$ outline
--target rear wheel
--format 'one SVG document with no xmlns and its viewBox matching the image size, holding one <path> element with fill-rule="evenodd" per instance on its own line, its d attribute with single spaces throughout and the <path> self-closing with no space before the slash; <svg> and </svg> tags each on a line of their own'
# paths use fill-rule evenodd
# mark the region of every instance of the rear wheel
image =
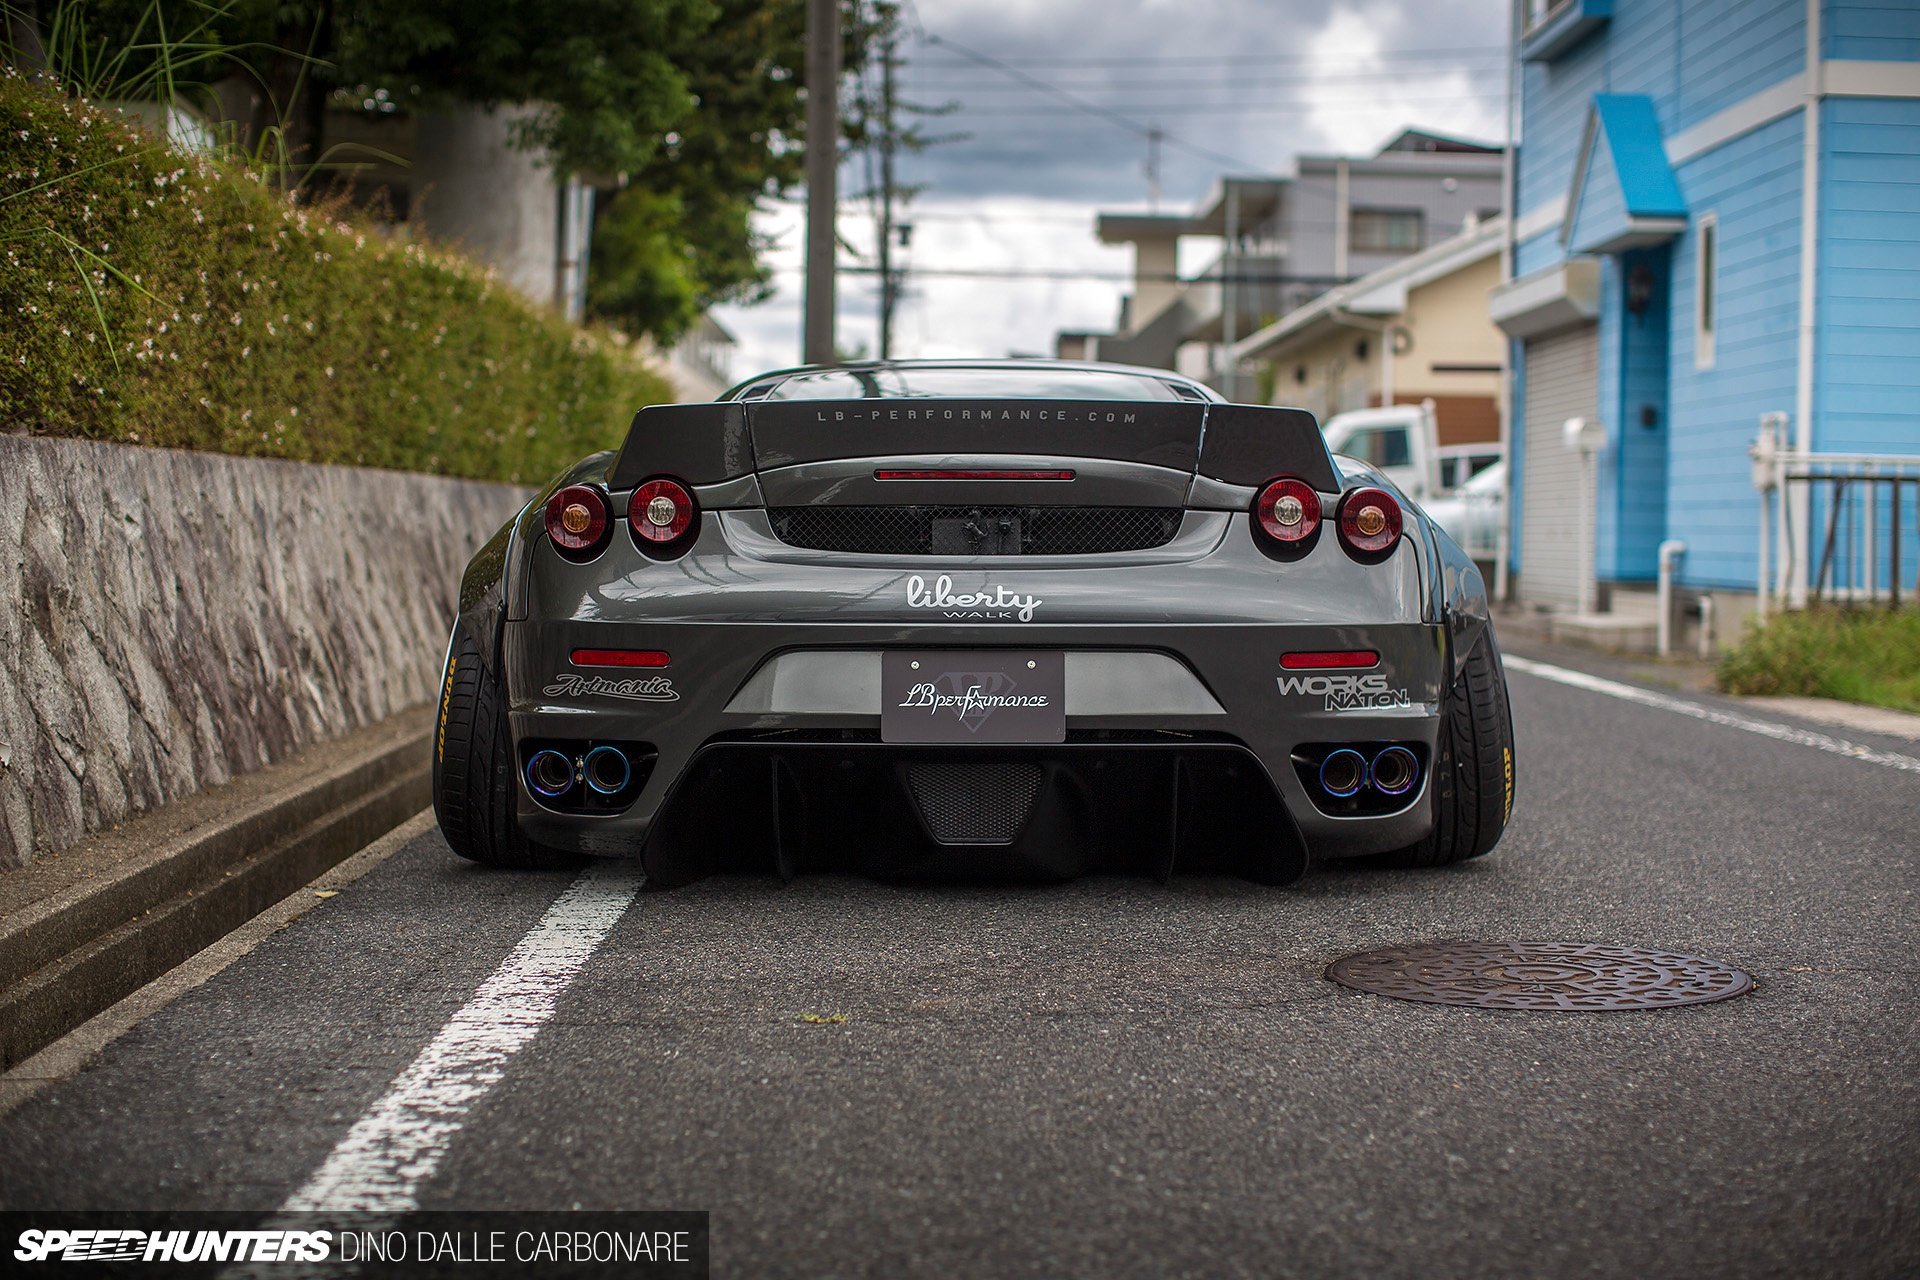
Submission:
<svg viewBox="0 0 1920 1280">
<path fill-rule="evenodd" d="M 1485 854 L 1497 844 L 1511 815 L 1514 790 L 1513 730 L 1504 673 L 1491 628 L 1485 629 L 1446 697 L 1430 785 L 1435 821 L 1431 834 L 1419 843 L 1383 856 L 1380 864 L 1397 867 L 1430 867 L 1454 864 Z"/>
<path fill-rule="evenodd" d="M 443 683 L 434 750 L 433 790 L 435 811 L 442 831 L 455 854 L 483 864 L 524 869 L 548 869 L 580 865 L 582 858 L 530 842 L 520 830 L 515 817 L 517 790 L 511 738 L 501 683 L 483 660 L 480 647 L 464 624 L 456 624 Z"/>
</svg>

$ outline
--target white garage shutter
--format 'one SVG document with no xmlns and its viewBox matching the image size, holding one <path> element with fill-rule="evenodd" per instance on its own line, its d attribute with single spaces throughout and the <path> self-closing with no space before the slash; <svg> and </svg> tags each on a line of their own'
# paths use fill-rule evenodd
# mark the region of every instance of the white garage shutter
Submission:
<svg viewBox="0 0 1920 1280">
<path fill-rule="evenodd" d="M 1531 341 L 1526 344 L 1524 398 L 1524 465 L 1520 589 L 1525 600 L 1570 608 L 1578 606 L 1581 578 L 1579 559 L 1583 540 L 1578 522 L 1585 507 L 1580 493 L 1581 473 L 1578 454 L 1564 445 L 1563 426 L 1568 417 L 1598 418 L 1598 327 L 1588 326 Z"/>
</svg>

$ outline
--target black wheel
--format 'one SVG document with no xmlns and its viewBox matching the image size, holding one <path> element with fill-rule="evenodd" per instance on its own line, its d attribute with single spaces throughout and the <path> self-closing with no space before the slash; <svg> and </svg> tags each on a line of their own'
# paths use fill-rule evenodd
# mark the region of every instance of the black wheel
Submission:
<svg viewBox="0 0 1920 1280">
<path fill-rule="evenodd" d="M 1396 867 L 1431 867 L 1449 865 L 1484 855 L 1497 844 L 1512 813 L 1514 790 L 1514 738 L 1504 672 L 1491 628 L 1484 631 L 1446 698 L 1430 787 L 1435 818 L 1433 831 L 1420 843 L 1382 856 L 1379 864 Z"/>
<path fill-rule="evenodd" d="M 462 857 L 492 866 L 526 869 L 549 869 L 580 865 L 582 858 L 536 844 L 525 837 L 515 820 L 516 787 L 512 746 L 501 683 L 483 660 L 481 649 L 464 625 L 457 624 L 444 677 L 434 748 L 433 791 L 435 813 L 449 846 Z"/>
</svg>

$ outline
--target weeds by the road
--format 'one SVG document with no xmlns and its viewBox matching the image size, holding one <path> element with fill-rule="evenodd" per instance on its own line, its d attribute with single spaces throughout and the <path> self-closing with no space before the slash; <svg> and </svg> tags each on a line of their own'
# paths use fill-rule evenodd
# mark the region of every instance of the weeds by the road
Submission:
<svg viewBox="0 0 1920 1280">
<path fill-rule="evenodd" d="M 0 70 L 0 408 L 1 430 L 528 482 L 546 477 L 588 453 L 617 444 L 635 408 L 672 398 L 669 387 L 615 339 L 580 330 L 523 302 L 484 271 L 451 253 L 395 237 L 344 205 L 293 203 L 260 172 L 233 160 L 182 155 L 126 118 Z"/>
<path fill-rule="evenodd" d="M 1774 615 L 1764 626 L 1750 624 L 1739 645 L 1725 655 L 1716 674 L 1720 690 L 1738 694 L 1814 696 L 1920 712 L 1920 612 L 1908 610 L 1814 608 Z"/>
</svg>

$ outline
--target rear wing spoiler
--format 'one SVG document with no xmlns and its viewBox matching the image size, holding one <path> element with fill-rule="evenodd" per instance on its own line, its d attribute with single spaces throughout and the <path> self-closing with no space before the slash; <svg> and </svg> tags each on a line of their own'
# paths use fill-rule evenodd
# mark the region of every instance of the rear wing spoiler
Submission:
<svg viewBox="0 0 1920 1280">
<path fill-rule="evenodd" d="M 1341 482 L 1314 415 L 1302 409 L 1234 404 L 1211 404 L 1207 408 L 1201 454 L 1197 469 L 1201 475 L 1235 485 L 1254 486 L 1281 475 L 1298 477 L 1318 492 L 1340 492 Z"/>
<path fill-rule="evenodd" d="M 639 410 L 607 477 L 610 487 L 624 490 L 663 473 L 696 485 L 716 483 L 770 468 L 848 457 L 993 453 L 1106 458 L 1183 470 L 1234 485 L 1255 485 L 1279 475 L 1296 476 L 1323 493 L 1339 490 L 1339 478 L 1313 415 L 1298 409 L 1192 402 L 893 399 L 659 405 Z"/>
</svg>

